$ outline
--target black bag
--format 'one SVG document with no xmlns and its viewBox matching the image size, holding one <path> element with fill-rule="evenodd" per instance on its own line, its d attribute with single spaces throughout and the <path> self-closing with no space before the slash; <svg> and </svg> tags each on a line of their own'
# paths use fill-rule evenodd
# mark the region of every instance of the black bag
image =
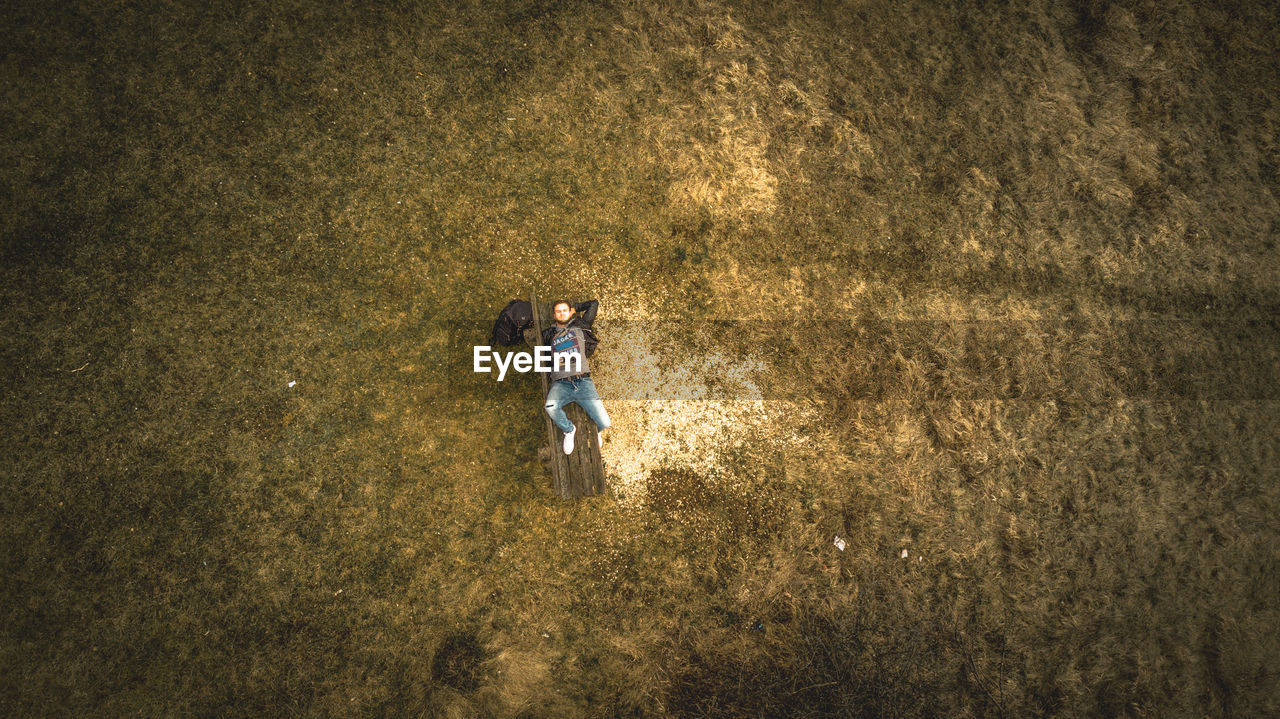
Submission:
<svg viewBox="0 0 1280 719">
<path fill-rule="evenodd" d="M 523 341 L 522 332 L 533 324 L 532 306 L 530 302 L 522 300 L 512 300 L 500 313 L 495 323 L 489 339 L 490 346 L 511 346 Z"/>
</svg>

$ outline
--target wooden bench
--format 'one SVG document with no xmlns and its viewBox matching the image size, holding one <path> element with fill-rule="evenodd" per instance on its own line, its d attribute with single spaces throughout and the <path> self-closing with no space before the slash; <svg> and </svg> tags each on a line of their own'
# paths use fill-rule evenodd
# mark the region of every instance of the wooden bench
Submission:
<svg viewBox="0 0 1280 719">
<path fill-rule="evenodd" d="M 576 402 L 565 407 L 566 415 L 577 429 L 573 454 L 565 456 L 562 447 L 563 433 L 552 421 L 545 409 L 545 399 L 551 385 L 547 373 L 539 373 L 543 401 L 538 406 L 546 424 L 547 445 L 539 450 L 539 457 L 550 472 L 552 488 L 560 498 L 576 498 L 601 494 L 607 491 L 596 425 Z M 533 311 L 533 335 L 525 334 L 526 341 L 533 350 L 541 340 L 543 329 L 552 325 L 554 319 L 550 303 L 539 303 L 535 294 L 531 291 L 530 300 Z"/>
</svg>

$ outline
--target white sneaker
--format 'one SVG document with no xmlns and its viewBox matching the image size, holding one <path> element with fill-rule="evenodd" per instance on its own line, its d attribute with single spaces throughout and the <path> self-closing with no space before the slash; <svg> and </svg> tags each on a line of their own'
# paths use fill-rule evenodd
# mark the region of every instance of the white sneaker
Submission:
<svg viewBox="0 0 1280 719">
<path fill-rule="evenodd" d="M 576 426 L 573 431 L 564 434 L 563 447 L 564 453 L 568 455 L 572 454 L 574 447 L 574 439 L 576 432 Z"/>
</svg>

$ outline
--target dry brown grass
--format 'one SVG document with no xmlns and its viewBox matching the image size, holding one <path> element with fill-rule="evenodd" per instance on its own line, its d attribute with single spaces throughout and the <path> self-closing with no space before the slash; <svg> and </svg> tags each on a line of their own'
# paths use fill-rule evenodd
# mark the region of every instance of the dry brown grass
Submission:
<svg viewBox="0 0 1280 719">
<path fill-rule="evenodd" d="M 1277 352 L 1277 61 L 1275 7 L 1245 3 L 744 4 L 699 2 L 313 5 L 6 7 L 0 63 L 4 206 L 0 211 L 4 453 L 0 709 L 7 715 L 846 716 L 1269 716 L 1277 707 Z M 552 498 L 534 454 L 542 433 L 533 376 L 485 382 L 463 366 L 500 305 L 528 289 L 602 300 L 601 392 L 629 389 L 624 355 L 661 339 L 671 368 L 710 367 L 724 350 L 699 323 L 733 319 L 734 353 L 747 346 L 758 397 L 625 408 L 611 464 L 621 495 L 565 504 Z"/>
</svg>

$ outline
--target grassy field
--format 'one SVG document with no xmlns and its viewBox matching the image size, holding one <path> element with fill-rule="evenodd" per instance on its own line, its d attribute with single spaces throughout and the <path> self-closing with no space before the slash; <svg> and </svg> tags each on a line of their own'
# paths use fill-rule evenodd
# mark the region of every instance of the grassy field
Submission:
<svg viewBox="0 0 1280 719">
<path fill-rule="evenodd" d="M 1257 717 L 1280 714 L 1280 252 L 1280 9 L 1273 3 L 580 2 L 444 3 L 151 3 L 5 4 L 0 56 L 2 370 L 0 712 L 7 716 L 1003 716 Z M 612 495 L 559 501 L 535 455 L 545 431 L 533 374 L 497 381 L 469 373 L 470 354 L 503 304 L 528 292 L 601 301 L 596 381 L 616 426 L 604 452 Z M 672 396 L 670 377 L 687 387 L 734 387 L 694 401 Z"/>
</svg>

